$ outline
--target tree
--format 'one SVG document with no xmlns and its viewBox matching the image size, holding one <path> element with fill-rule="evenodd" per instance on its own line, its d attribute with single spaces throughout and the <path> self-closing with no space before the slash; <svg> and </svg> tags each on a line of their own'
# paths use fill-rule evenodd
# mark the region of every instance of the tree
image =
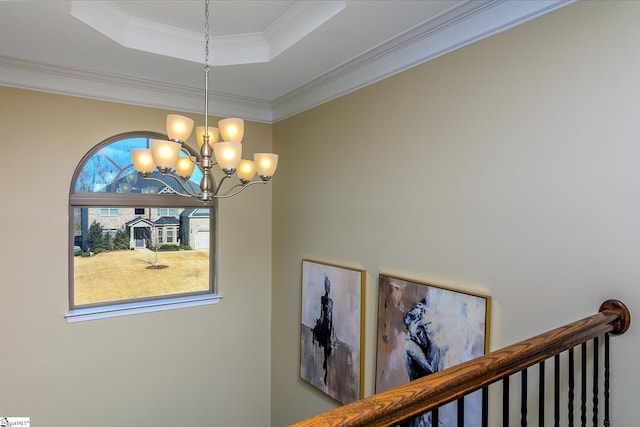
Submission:
<svg viewBox="0 0 640 427">
<path fill-rule="evenodd" d="M 117 230 L 114 238 L 113 245 L 113 250 L 129 249 L 129 237 L 127 233 L 124 224 L 121 229 Z"/>
<path fill-rule="evenodd" d="M 158 254 L 159 244 L 158 231 L 156 226 L 152 225 L 150 229 L 146 231 L 148 241 L 147 245 L 149 249 L 155 250 L 155 263 L 152 265 L 158 269 L 160 266 L 158 260 Z"/>
<path fill-rule="evenodd" d="M 113 240 L 110 233 L 105 233 L 103 236 L 101 248 L 102 246 L 104 249 L 111 250 L 113 249 Z"/>
<path fill-rule="evenodd" d="M 94 251 L 96 248 L 103 247 L 102 225 L 95 220 L 94 220 L 92 224 L 90 225 L 87 236 L 87 245 L 89 251 Z"/>
</svg>

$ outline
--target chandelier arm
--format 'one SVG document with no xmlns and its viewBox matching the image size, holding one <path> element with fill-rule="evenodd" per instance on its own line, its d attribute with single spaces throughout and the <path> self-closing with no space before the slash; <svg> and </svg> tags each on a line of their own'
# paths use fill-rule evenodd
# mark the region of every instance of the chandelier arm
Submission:
<svg viewBox="0 0 640 427">
<path fill-rule="evenodd" d="M 197 165 L 198 165 L 198 160 L 197 156 L 190 154 L 192 153 L 183 146 L 180 149 L 189 159 L 191 162 Z"/>
<path fill-rule="evenodd" d="M 217 185 L 213 194 L 212 197 L 216 198 L 218 194 L 222 187 L 223 182 L 231 176 L 228 175 L 224 175 L 221 179 Z M 236 187 L 231 187 L 234 188 Z"/>
<path fill-rule="evenodd" d="M 188 194 L 184 194 L 177 192 L 176 193 L 174 188 L 171 188 L 175 193 L 186 197 L 194 197 L 198 195 L 198 193 L 194 190 L 192 185 L 190 181 L 185 181 L 178 177 L 172 174 L 168 174 L 164 176 L 169 176 L 174 179 L 179 186 L 183 191 L 187 193 Z M 190 186 L 192 190 L 191 192 L 184 184 L 184 181 L 185 182 L 189 183 Z"/>
<path fill-rule="evenodd" d="M 154 177 L 142 177 L 146 180 L 151 180 L 156 181 L 168 187 L 176 194 L 183 197 L 196 197 L 197 193 L 189 191 L 182 183 L 180 179 L 171 174 L 166 174 L 162 176 L 168 176 L 174 179 L 182 190 L 188 194 L 184 194 L 178 191 L 173 187 L 162 180 Z"/>
<path fill-rule="evenodd" d="M 188 158 L 189 158 L 191 162 L 200 167 L 200 161 L 197 156 L 193 154 L 188 150 L 184 147 L 181 147 L 181 152 L 185 153 Z M 210 156 L 210 165 L 213 166 L 217 166 L 219 162 L 215 161 L 215 156 Z"/>
<path fill-rule="evenodd" d="M 223 194 L 217 194 L 212 197 L 216 198 L 229 198 L 234 196 L 238 194 L 250 186 L 256 184 L 266 184 L 267 182 L 268 181 L 256 180 L 255 181 L 251 181 L 246 184 L 238 184 L 233 187 Z M 233 188 L 241 187 L 239 189 L 233 192 L 232 193 Z"/>
<path fill-rule="evenodd" d="M 197 195 L 197 191 L 195 189 L 193 183 L 189 180 L 187 180 L 183 182 L 185 182 L 189 185 L 190 191 L 186 189 L 184 190 L 191 194 Z"/>
</svg>

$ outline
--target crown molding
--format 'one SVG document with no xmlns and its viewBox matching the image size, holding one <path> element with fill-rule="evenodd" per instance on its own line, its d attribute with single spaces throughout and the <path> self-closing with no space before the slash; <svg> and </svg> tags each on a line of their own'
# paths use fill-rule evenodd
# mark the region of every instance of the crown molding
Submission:
<svg viewBox="0 0 640 427">
<path fill-rule="evenodd" d="M 327 102 L 458 49 L 504 31 L 570 4 L 578 0 L 529 0 L 507 1 L 494 0 L 486 2 L 471 1 L 447 11 L 438 17 L 414 28 L 388 42 L 381 45 L 274 101 L 272 105 L 273 120 L 278 121 Z"/>
<path fill-rule="evenodd" d="M 211 92 L 209 111 L 211 115 L 244 117 L 249 120 L 270 123 L 289 117 L 428 61 L 454 50 L 478 41 L 575 2 L 577 0 L 536 0 L 494 1 L 469 1 L 420 26 L 411 29 L 400 36 L 373 49 L 274 101 L 232 96 L 227 94 Z M 195 113 L 203 113 L 202 90 L 138 79 L 129 78 L 116 75 L 49 65 L 0 56 L 0 85 L 10 86 L 114 102 Z"/>
<path fill-rule="evenodd" d="M 204 32 L 194 32 L 170 25 L 136 17 L 128 14 L 112 1 L 97 1 L 78 0 L 71 2 L 70 15 L 124 47 L 199 63 L 203 61 Z M 262 33 L 237 34 L 222 36 L 211 36 L 211 65 L 220 66 L 268 62 L 295 44 L 332 18 L 346 7 L 344 0 L 327 1 L 313 0 L 314 1 L 297 2 L 275 21 Z"/>
<path fill-rule="evenodd" d="M 273 59 L 328 21 L 346 8 L 346 0 L 333 0 L 331 1 L 313 1 L 297 2 L 267 28 L 263 34 L 268 43 L 270 59 Z"/>
<path fill-rule="evenodd" d="M 57 66 L 0 56 L 0 85 L 119 103 L 202 114 L 204 109 L 202 89 L 196 89 L 182 86 L 125 77 L 117 75 Z M 237 116 L 260 122 L 272 122 L 271 107 L 270 102 L 258 99 L 234 96 L 217 92 L 209 91 L 209 114 L 220 116 Z"/>
</svg>

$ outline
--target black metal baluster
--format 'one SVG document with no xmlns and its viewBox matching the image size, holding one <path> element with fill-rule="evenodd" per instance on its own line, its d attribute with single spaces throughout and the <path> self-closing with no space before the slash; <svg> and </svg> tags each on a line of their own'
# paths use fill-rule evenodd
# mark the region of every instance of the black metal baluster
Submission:
<svg viewBox="0 0 640 427">
<path fill-rule="evenodd" d="M 439 408 L 435 408 L 431 413 L 432 419 L 432 426 L 436 426 L 437 427 L 439 424 Z"/>
<path fill-rule="evenodd" d="M 575 384 L 574 361 L 574 347 L 569 350 L 569 379 L 568 402 L 568 427 L 574 427 L 574 392 Z"/>
<path fill-rule="evenodd" d="M 560 373 L 560 355 L 556 355 L 554 358 L 554 420 L 554 427 L 560 427 Z"/>
<path fill-rule="evenodd" d="M 488 393 L 489 389 L 488 386 L 484 386 L 482 390 L 482 427 L 488 427 Z"/>
<path fill-rule="evenodd" d="M 464 427 L 464 397 L 457 399 L 457 426 L 460 427 Z"/>
<path fill-rule="evenodd" d="M 599 355 L 599 338 L 595 337 L 593 341 L 593 349 L 594 353 L 593 358 L 593 415 L 593 427 L 598 427 L 598 389 Z"/>
<path fill-rule="evenodd" d="M 503 427 L 508 427 L 509 423 L 509 377 L 505 377 L 503 380 Z"/>
<path fill-rule="evenodd" d="M 539 365 L 539 389 L 538 406 L 539 404 L 538 411 L 539 427 L 544 427 L 545 399 L 545 361 L 541 361 Z"/>
<path fill-rule="evenodd" d="M 586 382 L 587 376 L 587 348 L 586 343 L 582 343 L 581 346 L 581 410 L 581 427 L 586 427 L 586 410 L 587 390 L 587 386 Z"/>
<path fill-rule="evenodd" d="M 609 333 L 605 334 L 604 374 L 604 427 L 610 427 L 609 412 L 609 388 L 610 386 L 609 381 L 610 371 L 609 348 Z"/>
<path fill-rule="evenodd" d="M 527 427 L 527 371 L 526 369 L 521 372 L 521 427 Z"/>
</svg>

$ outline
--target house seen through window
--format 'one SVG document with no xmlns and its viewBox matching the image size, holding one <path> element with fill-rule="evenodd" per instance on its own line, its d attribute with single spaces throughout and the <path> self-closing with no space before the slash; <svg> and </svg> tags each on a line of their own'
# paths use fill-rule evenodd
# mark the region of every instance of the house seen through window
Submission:
<svg viewBox="0 0 640 427">
<path fill-rule="evenodd" d="M 130 152 L 132 148 L 149 148 L 152 139 L 167 139 L 164 135 L 146 132 L 120 134 L 103 142 L 86 154 L 74 172 L 69 201 L 70 229 L 69 297 L 71 310 L 93 307 L 109 306 L 189 296 L 215 294 L 215 202 L 205 204 L 194 198 L 181 196 L 172 191 L 170 179 L 156 172 L 148 180 L 140 177 L 133 167 Z M 191 180 L 197 189 L 201 176 L 195 172 Z"/>
</svg>

